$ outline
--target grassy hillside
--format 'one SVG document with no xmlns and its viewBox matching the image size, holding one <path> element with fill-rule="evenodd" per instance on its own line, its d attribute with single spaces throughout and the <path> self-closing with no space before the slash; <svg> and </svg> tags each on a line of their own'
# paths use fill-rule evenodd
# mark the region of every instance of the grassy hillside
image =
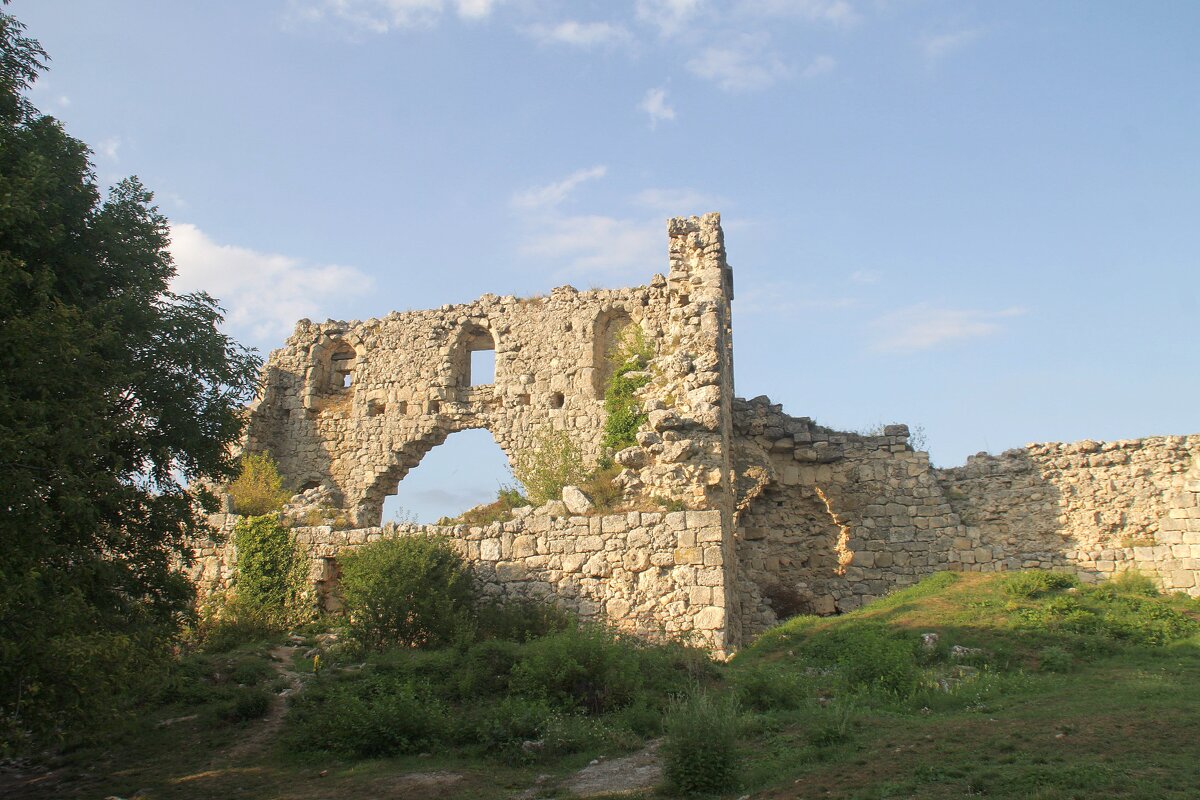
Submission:
<svg viewBox="0 0 1200 800">
<path fill-rule="evenodd" d="M 1047 572 L 994 575 L 943 573 L 850 614 L 834 618 L 796 618 L 767 633 L 731 663 L 728 679 L 746 711 L 741 738 L 744 748 L 743 787 L 765 797 L 928 798 L 973 796 L 1052 799 L 1106 797 L 1153 798 L 1194 797 L 1200 782 L 1200 604 L 1188 597 L 1160 597 L 1147 580 L 1133 576 L 1098 586 L 1077 586 L 1071 577 Z"/>
<path fill-rule="evenodd" d="M 797 617 L 768 632 L 726 665 L 711 663 L 682 647 L 650 647 L 552 616 L 538 634 L 460 641 L 438 649 L 405 649 L 339 658 L 337 646 L 322 651 L 322 672 L 314 677 L 307 643 L 291 649 L 267 642 L 186 657 L 160 696 L 148 699 L 140 719 L 67 748 L 51 762 L 56 770 L 34 782 L 0 781 L 1 795 L 16 796 L 169 798 L 464 797 L 569 797 L 561 781 L 596 757 L 619 757 L 665 734 L 666 775 L 677 785 L 645 796 L 674 796 L 681 786 L 724 786 L 721 797 L 779 798 L 1191 798 L 1200 781 L 1200 605 L 1182 596 L 1164 597 L 1137 576 L 1091 587 L 1054 572 L 993 575 L 945 573 L 842 617 Z"/>
</svg>

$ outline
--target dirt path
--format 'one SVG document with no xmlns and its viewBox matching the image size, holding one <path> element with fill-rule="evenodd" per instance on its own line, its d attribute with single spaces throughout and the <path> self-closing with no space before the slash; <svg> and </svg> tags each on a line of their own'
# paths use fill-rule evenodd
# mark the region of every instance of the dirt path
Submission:
<svg viewBox="0 0 1200 800">
<path fill-rule="evenodd" d="M 225 750 L 216 754 L 209 767 L 214 767 L 223 762 L 238 762 L 259 754 L 272 742 L 282 726 L 286 711 L 286 701 L 288 696 L 298 690 L 303 680 L 302 676 L 291 668 L 298 646 L 290 644 L 277 646 L 270 651 L 272 665 L 278 674 L 288 682 L 288 689 L 273 695 L 271 708 L 247 734 L 244 738 Z"/>
</svg>

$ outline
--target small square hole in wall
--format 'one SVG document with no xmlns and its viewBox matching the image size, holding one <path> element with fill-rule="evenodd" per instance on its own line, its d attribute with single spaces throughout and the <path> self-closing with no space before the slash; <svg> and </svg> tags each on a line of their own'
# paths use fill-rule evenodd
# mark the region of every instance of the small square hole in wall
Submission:
<svg viewBox="0 0 1200 800">
<path fill-rule="evenodd" d="M 469 386 L 481 386 L 495 384 L 495 350 L 491 349 L 470 351 L 470 381 Z"/>
<path fill-rule="evenodd" d="M 386 405 L 383 401 L 375 400 L 370 400 L 367 409 L 368 416 L 377 416 L 383 414 L 386 409 Z"/>
<path fill-rule="evenodd" d="M 438 414 L 440 411 L 440 402 L 436 400 L 433 400 L 428 402 L 428 414 Z"/>
<path fill-rule="evenodd" d="M 408 412 L 408 405 L 407 401 L 398 401 L 395 406 L 397 413 L 401 415 L 406 415 Z"/>
<path fill-rule="evenodd" d="M 517 404 L 520 406 L 529 406 L 531 403 L 531 398 L 529 394 L 522 394 L 518 396 Z"/>
<path fill-rule="evenodd" d="M 550 394 L 550 408 L 555 409 L 561 409 L 564 405 L 564 394 L 557 392 Z"/>
</svg>

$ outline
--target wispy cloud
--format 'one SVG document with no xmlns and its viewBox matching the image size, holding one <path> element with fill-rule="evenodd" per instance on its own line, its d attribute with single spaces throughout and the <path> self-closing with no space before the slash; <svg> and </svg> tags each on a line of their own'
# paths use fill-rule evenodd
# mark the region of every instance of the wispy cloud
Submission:
<svg viewBox="0 0 1200 800">
<path fill-rule="evenodd" d="M 666 102 L 666 88 L 650 88 L 637 107 L 649 116 L 651 130 L 656 129 L 658 123 L 662 121 L 673 121 L 676 117 L 676 110 Z"/>
<path fill-rule="evenodd" d="M 827 55 L 819 55 L 802 70 L 800 74 L 802 78 L 814 78 L 828 73 L 833 71 L 836 65 L 836 60 Z"/>
<path fill-rule="evenodd" d="M 738 6 L 738 10 L 744 13 L 766 16 L 782 16 L 799 18 L 814 22 L 826 23 L 841 27 L 854 25 L 862 19 L 861 15 L 848 0 L 742 0 Z"/>
<path fill-rule="evenodd" d="M 766 40 L 764 36 L 745 35 L 728 44 L 709 47 L 696 57 L 687 62 L 687 67 L 693 74 L 713 82 L 721 89 L 733 92 L 750 91 L 764 89 L 778 80 L 789 76 L 791 71 L 776 55 L 766 49 Z"/>
<path fill-rule="evenodd" d="M 503 0 L 290 0 L 288 18 L 294 22 L 318 24 L 332 20 L 364 32 L 382 34 L 393 30 L 432 27 L 447 13 L 454 13 L 462 20 L 475 21 L 488 17 Z"/>
<path fill-rule="evenodd" d="M 529 35 L 543 44 L 565 45 L 585 49 L 601 47 L 609 47 L 632 44 L 633 39 L 631 32 L 622 26 L 606 22 L 582 22 L 569 20 L 554 24 L 535 24 L 522 29 Z"/>
<path fill-rule="evenodd" d="M 543 219 L 519 247 L 520 254 L 527 257 L 547 260 L 561 265 L 556 274 L 563 276 L 581 275 L 588 276 L 623 277 L 633 275 L 647 275 L 660 268 L 665 259 L 665 230 L 662 223 L 600 215 L 575 215 Z"/>
<path fill-rule="evenodd" d="M 196 226 L 186 223 L 172 223 L 170 250 L 178 270 L 171 289 L 176 292 L 205 291 L 218 298 L 227 312 L 226 324 L 231 333 L 255 341 L 274 341 L 289 333 L 297 320 L 318 314 L 324 315 L 336 309 L 338 303 L 369 292 L 373 279 L 355 268 L 338 265 L 308 265 L 293 257 L 215 242 Z"/>
<path fill-rule="evenodd" d="M 656 27 L 664 36 L 670 36 L 680 32 L 682 28 L 699 14 L 706 4 L 706 0 L 637 0 L 635 6 L 635 15 L 638 20 Z"/>
<path fill-rule="evenodd" d="M 733 308 L 735 315 L 775 315 L 781 317 L 795 316 L 800 313 L 810 314 L 814 312 L 841 311 L 862 307 L 862 302 L 859 298 L 829 292 L 820 286 L 804 285 L 789 281 L 759 282 L 738 288 Z"/>
<path fill-rule="evenodd" d="M 937 61 L 964 49 L 973 43 L 982 35 L 982 31 L 978 29 L 965 29 L 938 35 L 929 36 L 923 39 L 920 44 L 922 52 L 929 61 Z"/>
<path fill-rule="evenodd" d="M 856 270 L 849 276 L 849 280 L 853 283 L 860 285 L 869 285 L 877 283 L 883 275 L 879 270 Z"/>
<path fill-rule="evenodd" d="M 538 209 L 552 209 L 562 203 L 576 187 L 587 181 L 601 178 L 607 173 L 607 167 L 602 164 L 592 167 L 575 171 L 562 180 L 549 184 L 522 190 L 514 195 L 511 202 L 514 207 L 527 210 Z"/>
<path fill-rule="evenodd" d="M 96 150 L 97 154 L 113 162 L 119 161 L 119 151 L 122 144 L 120 137 L 114 136 L 110 136 L 101 140 L 96 146 Z"/>
<path fill-rule="evenodd" d="M 876 320 L 872 325 L 875 334 L 872 349 L 878 352 L 913 352 L 930 349 L 957 341 L 993 335 L 1003 330 L 1003 320 L 1023 315 L 1025 311 L 1017 307 L 994 311 L 935 308 L 922 304 L 893 312 Z"/>
<path fill-rule="evenodd" d="M 689 188 L 649 188 L 639 192 L 634 198 L 634 203 L 663 217 L 674 217 L 684 215 L 701 214 L 716 210 L 723 202 L 713 195 Z"/>
</svg>

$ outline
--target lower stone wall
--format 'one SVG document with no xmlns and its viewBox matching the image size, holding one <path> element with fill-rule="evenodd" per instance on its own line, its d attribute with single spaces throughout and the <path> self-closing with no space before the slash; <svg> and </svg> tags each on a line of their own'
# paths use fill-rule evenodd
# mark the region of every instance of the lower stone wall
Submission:
<svg viewBox="0 0 1200 800">
<path fill-rule="evenodd" d="M 1035 444 L 996 456 L 973 456 L 965 466 L 936 471 L 939 484 L 960 519 L 966 535 L 953 543 L 960 557 L 974 562 L 965 568 L 990 569 L 1050 568 L 1075 570 L 1088 580 L 1133 568 L 1157 579 L 1163 589 L 1200 594 L 1200 435 L 1160 437 L 1124 441 Z"/>
<path fill-rule="evenodd" d="M 336 602 L 337 559 L 349 551 L 385 538 L 430 534 L 445 535 L 474 567 L 482 592 L 494 596 L 547 598 L 587 619 L 606 620 L 617 628 L 649 638 L 675 637 L 723 654 L 736 645 L 729 637 L 728 557 L 720 511 L 684 511 L 667 513 L 635 512 L 589 517 L 552 517 L 529 514 L 520 519 L 483 526 L 436 526 L 402 525 L 346 530 L 323 527 L 296 527 L 295 534 L 313 558 L 312 578 L 319 595 Z M 197 544 L 197 560 L 190 573 L 203 593 L 228 587 L 236 554 L 228 538 L 223 546 L 211 540 Z M 232 517 L 219 517 L 212 521 L 231 531 Z"/>
<path fill-rule="evenodd" d="M 1107 443 L 1037 444 L 995 456 L 973 456 L 963 468 L 932 469 L 927 454 L 910 448 L 905 425 L 888 426 L 875 437 L 834 431 L 788 415 L 764 397 L 735 404 L 735 452 L 738 458 L 740 508 L 735 518 L 738 612 L 750 637 L 795 611 L 826 614 L 845 611 L 939 570 L 989 571 L 1034 568 L 1067 570 L 1093 581 L 1131 568 L 1155 578 L 1164 589 L 1200 595 L 1200 436 L 1159 437 Z"/>
</svg>

